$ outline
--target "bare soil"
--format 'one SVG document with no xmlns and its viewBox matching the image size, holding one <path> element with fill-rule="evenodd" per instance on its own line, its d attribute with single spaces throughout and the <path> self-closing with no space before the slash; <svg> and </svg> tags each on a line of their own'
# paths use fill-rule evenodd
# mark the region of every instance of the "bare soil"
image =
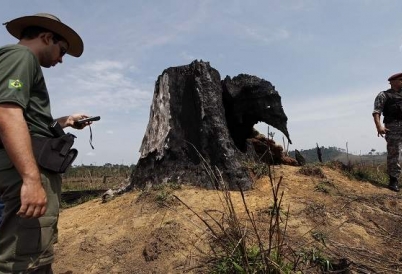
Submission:
<svg viewBox="0 0 402 274">
<path fill-rule="evenodd" d="M 104 203 L 98 198 L 80 205 L 62 210 L 59 223 L 59 241 L 56 245 L 56 260 L 53 267 L 55 273 L 69 274 L 78 273 L 209 273 L 204 260 L 211 254 L 210 245 L 210 234 L 206 226 L 185 206 L 172 197 L 175 195 L 201 216 L 206 218 L 205 210 L 223 211 L 222 192 L 213 190 L 207 190 L 189 186 L 183 186 L 177 189 L 163 189 L 146 192 L 136 191 L 124 194 Z M 332 263 L 343 262 L 347 264 L 348 273 L 402 273 L 402 194 L 392 192 L 384 186 L 349 179 L 342 171 L 322 166 L 323 176 L 318 174 L 304 175 L 300 173 L 300 167 L 286 166 L 274 166 L 274 182 L 281 182 L 280 191 L 284 191 L 282 205 L 283 211 L 287 213 L 287 225 L 285 242 L 290 249 L 296 252 L 304 250 L 316 255 L 328 258 Z M 254 216 L 262 216 L 273 203 L 271 184 L 267 176 L 256 181 L 253 190 L 245 192 L 247 207 Z M 240 220 L 247 225 L 245 209 L 239 192 L 231 192 L 232 201 Z M 320 273 L 319 268 L 307 268 L 303 273 Z M 259 226 L 267 228 L 268 224 L 261 217 L 258 221 Z"/>
</svg>

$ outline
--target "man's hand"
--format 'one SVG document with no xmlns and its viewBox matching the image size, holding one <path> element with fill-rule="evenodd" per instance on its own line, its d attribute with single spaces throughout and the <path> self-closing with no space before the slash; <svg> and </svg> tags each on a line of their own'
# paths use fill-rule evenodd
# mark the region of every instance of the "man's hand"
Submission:
<svg viewBox="0 0 402 274">
<path fill-rule="evenodd" d="M 39 177 L 39 181 L 37 180 L 30 182 L 24 181 L 21 188 L 21 195 L 20 193 L 21 205 L 20 209 L 17 213 L 20 217 L 27 218 L 37 218 L 45 214 L 46 210 L 47 200 L 45 190 L 43 188 Z"/>
<path fill-rule="evenodd" d="M 384 133 L 385 134 L 390 130 L 388 129 L 384 126 L 380 126 L 377 128 L 378 136 L 379 137 L 384 137 Z"/>
<path fill-rule="evenodd" d="M 84 124 L 78 126 L 74 124 L 74 122 L 84 118 L 88 118 L 89 116 L 85 114 L 76 113 L 68 116 L 61 117 L 57 119 L 56 119 L 60 125 L 64 128 L 69 126 L 75 129 L 82 129 L 88 125 L 89 125 L 93 122 L 88 122 Z"/>
<path fill-rule="evenodd" d="M 378 135 L 378 137 L 385 137 L 382 135 L 386 134 L 389 129 L 385 128 L 386 127 L 382 125 L 380 121 L 380 113 L 373 113 L 374 123 L 375 123 Z"/>
</svg>

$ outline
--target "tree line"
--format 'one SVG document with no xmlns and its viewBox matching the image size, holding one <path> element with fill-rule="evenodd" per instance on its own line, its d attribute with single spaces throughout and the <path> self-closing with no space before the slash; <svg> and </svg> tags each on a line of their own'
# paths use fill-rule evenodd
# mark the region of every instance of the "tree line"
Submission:
<svg viewBox="0 0 402 274">
<path fill-rule="evenodd" d="M 331 146 L 329 147 L 319 147 L 303 150 L 299 150 L 300 154 L 304 157 L 307 163 L 311 163 L 318 162 L 318 156 L 317 149 L 319 148 L 323 162 L 335 161 L 336 160 L 346 163 L 348 162 L 359 163 L 364 163 L 376 161 L 374 162 L 377 163 L 386 162 L 386 152 L 378 152 L 377 153 L 375 149 L 371 149 L 368 153 L 359 155 L 355 155 L 350 153 L 346 150 L 338 147 Z M 289 152 L 289 156 L 295 158 L 295 150 Z"/>
<path fill-rule="evenodd" d="M 114 164 L 107 163 L 102 166 L 88 165 L 73 166 L 69 168 L 65 174 L 63 174 L 64 177 L 73 178 L 87 177 L 89 173 L 92 177 L 116 176 L 127 176 L 131 174 L 131 172 L 135 166 L 134 164 L 130 165 Z"/>
</svg>

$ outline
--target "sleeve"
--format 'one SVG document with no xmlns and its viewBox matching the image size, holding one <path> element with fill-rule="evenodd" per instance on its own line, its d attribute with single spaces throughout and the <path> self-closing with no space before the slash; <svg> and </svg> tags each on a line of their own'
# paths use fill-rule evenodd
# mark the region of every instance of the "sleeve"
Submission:
<svg viewBox="0 0 402 274">
<path fill-rule="evenodd" d="M 24 109 L 26 109 L 29 101 L 31 87 L 32 89 L 35 74 L 37 61 L 34 55 L 27 50 L 16 50 L 9 53 L 4 58 L 0 58 L 0 103 L 16 103 Z"/>
<path fill-rule="evenodd" d="M 374 109 L 372 113 L 373 114 L 381 114 L 383 110 L 385 104 L 386 98 L 386 96 L 384 92 L 380 92 L 376 97 L 374 103 Z"/>
</svg>

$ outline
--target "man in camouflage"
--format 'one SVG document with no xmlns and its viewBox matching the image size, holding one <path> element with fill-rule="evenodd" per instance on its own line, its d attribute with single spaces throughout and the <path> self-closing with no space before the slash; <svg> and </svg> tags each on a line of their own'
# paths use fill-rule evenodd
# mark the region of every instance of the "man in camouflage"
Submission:
<svg viewBox="0 0 402 274">
<path fill-rule="evenodd" d="M 401 168 L 399 164 L 399 154 L 402 147 L 402 73 L 397 73 L 388 78 L 391 88 L 385 91 L 380 92 L 375 99 L 373 113 L 374 120 L 378 134 L 378 136 L 385 137 L 387 144 L 387 172 L 389 176 L 389 189 L 399 192 L 399 185 L 398 180 L 401 172 Z M 382 126 L 380 119 L 381 113 L 382 113 L 384 117 Z"/>
</svg>

